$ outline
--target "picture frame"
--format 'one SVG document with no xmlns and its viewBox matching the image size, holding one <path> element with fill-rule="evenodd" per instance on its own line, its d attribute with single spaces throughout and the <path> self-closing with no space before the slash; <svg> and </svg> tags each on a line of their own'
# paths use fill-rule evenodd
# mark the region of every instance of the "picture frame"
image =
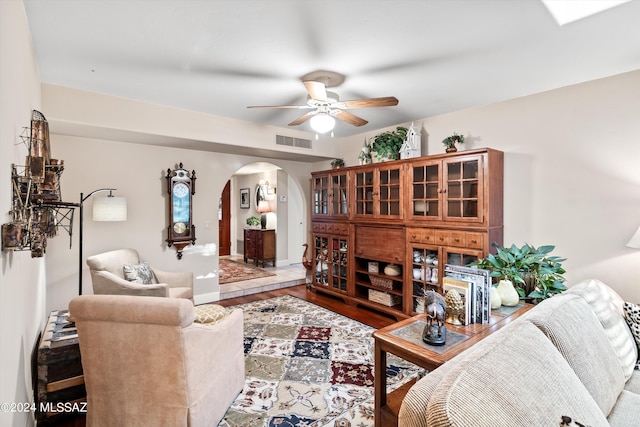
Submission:
<svg viewBox="0 0 640 427">
<path fill-rule="evenodd" d="M 250 207 L 250 189 L 248 188 L 241 188 L 240 191 L 240 208 L 243 209 L 249 209 Z"/>
</svg>

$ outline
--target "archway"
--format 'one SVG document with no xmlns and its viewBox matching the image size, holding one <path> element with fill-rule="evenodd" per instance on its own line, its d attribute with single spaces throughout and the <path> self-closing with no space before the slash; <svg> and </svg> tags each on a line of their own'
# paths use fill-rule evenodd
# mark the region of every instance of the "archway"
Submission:
<svg viewBox="0 0 640 427">
<path fill-rule="evenodd" d="M 243 230 L 247 225 L 247 219 L 253 216 L 260 218 L 261 214 L 256 211 L 257 203 L 256 196 L 258 187 L 270 206 L 271 212 L 267 213 L 267 228 L 276 229 L 276 262 L 278 266 L 300 263 L 302 258 L 303 246 L 307 239 L 307 216 L 308 208 L 301 184 L 284 169 L 274 163 L 266 162 L 255 162 L 239 168 L 229 179 L 230 241 L 231 255 L 240 255 L 244 253 Z M 219 220 L 222 214 L 218 213 Z"/>
</svg>

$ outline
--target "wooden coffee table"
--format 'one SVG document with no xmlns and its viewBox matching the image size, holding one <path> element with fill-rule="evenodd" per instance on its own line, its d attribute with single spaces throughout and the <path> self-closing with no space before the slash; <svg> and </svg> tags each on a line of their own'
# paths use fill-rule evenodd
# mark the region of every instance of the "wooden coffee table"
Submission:
<svg viewBox="0 0 640 427">
<path fill-rule="evenodd" d="M 514 307 L 502 307 L 497 310 L 493 310 L 488 324 L 471 324 L 467 326 L 454 326 L 446 323 L 447 333 L 447 343 L 443 346 L 433 346 L 422 342 L 422 334 L 425 324 L 425 315 L 421 314 L 399 322 L 373 332 L 375 343 L 375 376 L 374 380 L 375 392 L 375 427 L 382 427 L 397 426 L 397 416 L 403 397 L 415 381 L 407 383 L 389 395 L 386 392 L 386 381 L 387 353 L 391 353 L 409 362 L 431 371 L 478 342 L 514 320 L 534 307 L 530 304 L 520 304 Z"/>
</svg>

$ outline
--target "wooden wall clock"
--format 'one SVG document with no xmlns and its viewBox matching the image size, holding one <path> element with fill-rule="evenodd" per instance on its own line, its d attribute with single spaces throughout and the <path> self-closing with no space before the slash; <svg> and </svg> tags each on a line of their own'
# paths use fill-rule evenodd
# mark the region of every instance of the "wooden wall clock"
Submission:
<svg viewBox="0 0 640 427">
<path fill-rule="evenodd" d="M 195 244 L 196 239 L 195 232 L 195 227 L 192 221 L 192 216 L 193 210 L 192 197 L 195 193 L 195 180 L 196 182 L 195 170 L 190 173 L 183 168 L 183 164 L 181 162 L 175 170 L 168 169 L 166 177 L 167 181 L 167 190 L 169 194 L 169 215 L 168 236 L 166 240 L 169 247 L 174 246 L 177 252 L 177 258 L 181 260 L 183 249 L 190 244 Z"/>
</svg>

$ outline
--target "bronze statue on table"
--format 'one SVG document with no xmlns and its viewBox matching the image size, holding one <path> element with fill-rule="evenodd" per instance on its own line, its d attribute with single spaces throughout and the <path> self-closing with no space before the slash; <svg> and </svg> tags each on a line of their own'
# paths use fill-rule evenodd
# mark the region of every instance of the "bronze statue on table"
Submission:
<svg viewBox="0 0 640 427">
<path fill-rule="evenodd" d="M 438 293 L 432 290 L 425 292 L 425 303 L 426 325 L 423 334 L 423 341 L 428 344 L 435 345 L 444 345 L 446 341 L 446 329 L 444 323 L 446 308 L 446 303 L 444 297 Z"/>
</svg>

